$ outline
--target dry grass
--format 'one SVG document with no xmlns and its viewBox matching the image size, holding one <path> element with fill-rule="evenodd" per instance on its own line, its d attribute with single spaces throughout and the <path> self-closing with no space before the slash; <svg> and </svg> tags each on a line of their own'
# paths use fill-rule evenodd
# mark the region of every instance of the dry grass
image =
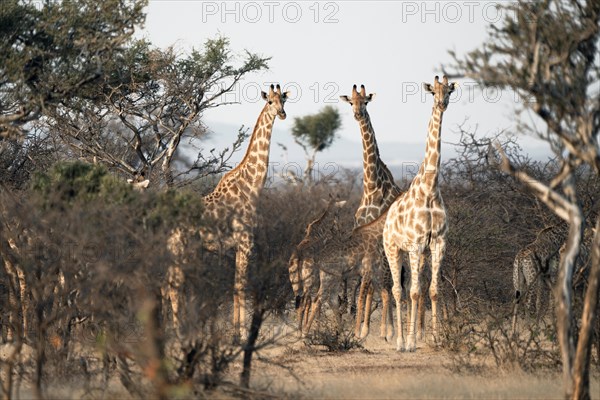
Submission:
<svg viewBox="0 0 600 400">
<path fill-rule="evenodd" d="M 259 355 L 262 362 L 258 362 L 253 377 L 253 387 L 279 394 L 285 398 L 370 399 L 397 398 L 402 399 L 557 399 L 562 398 L 561 375 L 557 372 L 545 371 L 524 372 L 517 368 L 497 368 L 492 356 L 481 356 L 473 361 L 476 367 L 465 372 L 456 372 L 453 366 L 453 355 L 423 342 L 418 342 L 417 351 L 413 353 L 395 352 L 395 343 L 389 343 L 372 333 L 363 344 L 363 348 L 342 352 L 330 352 L 306 345 L 293 334 L 284 338 L 285 345 L 262 351 Z M 595 370 L 591 378 L 592 399 L 600 399 L 600 371 Z M 229 371 L 234 377 L 239 373 L 240 365 L 236 365 Z M 376 311 L 374 318 L 374 324 L 378 316 Z"/>
</svg>

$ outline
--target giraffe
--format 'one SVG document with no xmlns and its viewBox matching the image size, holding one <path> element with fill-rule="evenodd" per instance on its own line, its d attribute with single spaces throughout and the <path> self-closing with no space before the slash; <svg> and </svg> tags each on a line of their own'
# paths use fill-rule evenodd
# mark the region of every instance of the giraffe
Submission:
<svg viewBox="0 0 600 400">
<path fill-rule="evenodd" d="M 527 308 L 532 309 L 535 295 L 535 310 L 538 318 L 543 312 L 542 308 L 544 293 L 544 286 L 552 286 L 552 277 L 555 277 L 558 269 L 560 254 L 561 244 L 563 244 L 566 237 L 566 232 L 565 228 L 561 223 L 544 228 L 537 233 L 535 240 L 520 250 L 515 257 L 513 264 L 513 284 L 515 292 L 515 302 L 513 316 L 513 333 L 516 333 L 516 322 L 518 307 L 523 296 L 527 298 Z"/>
<path fill-rule="evenodd" d="M 428 136 L 424 160 L 406 192 L 399 196 L 389 208 L 383 232 L 384 249 L 388 260 L 393 282 L 392 290 L 396 304 L 398 334 L 396 347 L 399 352 L 405 350 L 401 318 L 401 255 L 407 252 L 410 259 L 410 282 L 411 308 L 406 351 L 416 351 L 416 337 L 415 333 L 417 310 L 420 294 L 420 275 L 424 262 L 424 251 L 429 248 L 431 255 L 431 264 L 432 274 L 429 292 L 432 305 L 432 320 L 433 336 L 437 337 L 437 316 L 438 288 L 440 276 L 440 269 L 445 250 L 448 226 L 445 208 L 438 184 L 440 161 L 442 117 L 448 106 L 450 96 L 458 84 L 449 82 L 445 75 L 442 81 L 436 75 L 433 86 L 424 82 L 423 88 L 434 95 L 434 104 L 428 127 Z"/>
<path fill-rule="evenodd" d="M 390 279 L 385 270 L 376 264 L 384 259 L 382 238 L 381 234 L 386 217 L 385 211 L 379 218 L 367 224 L 356 227 L 349 232 L 340 232 L 336 229 L 322 229 L 320 235 L 323 245 L 314 245 L 307 249 L 295 252 L 293 257 L 290 261 L 290 270 L 300 279 L 299 267 L 307 264 L 305 257 L 309 258 L 310 273 L 314 275 L 318 269 L 319 285 L 317 293 L 312 296 L 311 301 L 302 303 L 301 318 L 303 333 L 307 333 L 310 329 L 315 317 L 319 313 L 322 302 L 327 301 L 332 308 L 339 328 L 341 324 L 341 315 L 335 298 L 338 292 L 335 288 L 340 284 L 340 278 L 356 278 L 360 275 L 371 283 L 370 296 L 376 288 L 380 289 L 383 303 L 380 336 L 385 337 L 390 334 L 391 316 L 391 309 L 389 305 L 389 295 Z M 370 301 L 367 301 L 365 311 L 365 331 L 369 330 Z M 314 234 L 310 239 L 310 243 L 317 243 Z M 362 268 L 356 268 L 360 263 Z M 303 282 L 310 281 L 304 278 Z"/>
<path fill-rule="evenodd" d="M 236 254 L 235 261 L 233 312 L 234 342 L 244 337 L 246 329 L 245 291 L 247 283 L 247 267 L 253 247 L 254 230 L 257 225 L 256 211 L 260 194 L 267 178 L 270 143 L 273 125 L 276 117 L 282 120 L 286 118 L 284 106 L 290 92 L 281 92 L 280 85 L 271 85 L 269 93 L 261 92 L 262 99 L 266 102 L 258 118 L 249 142 L 248 148 L 241 162 L 233 169 L 225 174 L 212 192 L 203 198 L 204 207 L 203 216 L 205 220 L 211 222 L 198 230 L 204 247 L 207 251 L 218 252 L 234 249 Z M 169 270 L 168 277 L 169 283 L 166 294 L 171 300 L 174 324 L 177 328 L 178 297 L 177 293 L 183 279 L 183 273 L 179 267 L 174 267 Z M 177 247 L 182 248 L 185 244 L 185 228 L 174 231 L 168 245 L 169 249 L 177 255 Z"/>
<path fill-rule="evenodd" d="M 303 240 L 296 246 L 289 260 L 289 275 L 295 297 L 300 336 L 307 336 L 314 315 L 310 315 L 313 308 L 318 315 L 321 302 L 318 271 L 314 264 L 313 253 L 320 251 L 333 238 L 341 234 L 340 223 L 340 214 L 346 202 L 330 197 L 326 208 L 318 217 L 308 224 Z"/>
<path fill-rule="evenodd" d="M 527 308 L 534 311 L 537 319 L 543 316 L 552 293 L 552 288 L 556 281 L 560 259 L 566 248 L 567 228 L 564 224 L 560 223 L 545 228 L 538 232 L 535 240 L 520 250 L 515 257 L 513 265 L 513 284 L 515 292 L 515 302 L 513 312 L 512 331 L 516 335 L 518 307 L 525 295 Z M 593 228 L 587 228 L 584 233 L 574 272 L 574 285 L 584 280 L 586 266 L 589 260 L 590 247 L 595 232 Z M 535 295 L 535 305 L 533 302 Z"/>
<path fill-rule="evenodd" d="M 353 85 L 351 96 L 343 95 L 339 98 L 352 106 L 354 118 L 358 122 L 362 138 L 363 154 L 363 191 L 360 204 L 355 214 L 355 227 L 372 222 L 385 212 L 401 192 L 386 164 L 381 160 L 375 134 L 366 105 L 374 99 L 375 93 L 366 94 L 365 86 L 361 85 L 360 93 L 357 89 L 357 85 Z M 369 279 L 361 279 L 360 289 L 357 303 L 355 332 L 356 336 L 365 337 L 368 333 L 368 324 L 366 314 L 362 330 L 363 310 L 371 306 L 364 303 L 371 300 L 372 290 Z M 384 256 L 382 262 L 377 264 L 388 270 L 387 260 Z M 363 271 L 367 272 L 369 268 L 364 266 Z"/>
</svg>

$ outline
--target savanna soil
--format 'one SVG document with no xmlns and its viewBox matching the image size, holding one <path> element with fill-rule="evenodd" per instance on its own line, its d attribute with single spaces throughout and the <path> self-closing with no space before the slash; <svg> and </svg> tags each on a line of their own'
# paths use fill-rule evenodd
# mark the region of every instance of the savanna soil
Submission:
<svg viewBox="0 0 600 400">
<path fill-rule="evenodd" d="M 363 348 L 340 352 L 329 352 L 319 346 L 308 346 L 292 332 L 281 340 L 282 346 L 263 350 L 253 365 L 252 386 L 261 391 L 281 395 L 286 398 L 377 399 L 389 398 L 412 399 L 422 398 L 431 399 L 494 399 L 498 398 L 533 399 L 562 399 L 561 373 L 547 371 L 531 374 L 516 369 L 502 370 L 496 367 L 491 358 L 481 357 L 472 361 L 470 369 L 466 364 L 458 363 L 461 367 L 457 372 L 455 356 L 422 341 L 418 343 L 416 353 L 396 352 L 395 343 L 389 343 L 379 337 L 378 321 L 373 321 L 370 335 L 362 344 Z M 600 375 L 596 367 L 591 378 L 592 399 L 600 399 Z M 234 381 L 241 370 L 241 366 L 237 365 L 230 371 Z"/>
<path fill-rule="evenodd" d="M 562 379 L 559 372 L 546 370 L 528 374 L 515 367 L 504 369 L 497 368 L 490 356 L 471 357 L 468 363 L 456 360 L 465 360 L 459 355 L 453 354 L 422 341 L 418 342 L 416 352 L 396 352 L 395 345 L 380 338 L 378 316 L 376 311 L 371 326 L 371 333 L 361 347 L 346 351 L 328 352 L 324 346 L 307 345 L 304 340 L 300 340 L 289 319 L 287 323 L 271 320 L 264 325 L 262 339 L 275 339 L 274 344 L 259 351 L 254 357 L 251 380 L 251 390 L 246 393 L 247 398 L 334 399 L 562 399 Z M 111 377 L 108 387 L 103 390 L 98 389 L 87 391 L 81 379 L 52 379 L 46 392 L 49 398 L 132 398 L 115 375 Z M 591 378 L 591 399 L 600 400 L 600 371 L 594 366 Z M 226 381 L 237 383 L 242 369 L 241 358 L 226 373 Z M 231 389 L 224 387 L 201 395 L 210 398 L 233 398 Z M 35 397 L 30 385 L 24 382 L 19 397 L 25 399 Z M 241 393 L 239 387 L 232 392 Z"/>
</svg>

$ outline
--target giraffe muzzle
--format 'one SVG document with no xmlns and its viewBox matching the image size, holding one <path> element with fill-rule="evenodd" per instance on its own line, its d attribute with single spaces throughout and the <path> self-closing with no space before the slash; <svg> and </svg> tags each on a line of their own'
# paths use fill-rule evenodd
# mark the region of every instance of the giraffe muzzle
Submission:
<svg viewBox="0 0 600 400">
<path fill-rule="evenodd" d="M 278 112 L 278 114 L 277 114 L 279 118 L 279 119 L 284 120 L 285 120 L 287 116 L 285 111 L 280 111 L 282 112 Z"/>
</svg>

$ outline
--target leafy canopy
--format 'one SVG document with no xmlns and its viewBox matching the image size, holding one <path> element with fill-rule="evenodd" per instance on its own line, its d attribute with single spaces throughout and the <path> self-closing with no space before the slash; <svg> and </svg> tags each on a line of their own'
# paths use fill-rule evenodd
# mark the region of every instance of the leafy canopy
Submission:
<svg viewBox="0 0 600 400">
<path fill-rule="evenodd" d="M 335 133 L 341 126 L 341 119 L 338 110 L 331 106 L 325 106 L 321 111 L 315 114 L 295 118 L 292 130 L 292 135 L 299 141 L 316 151 L 321 151 L 330 146 L 335 138 Z"/>
</svg>

